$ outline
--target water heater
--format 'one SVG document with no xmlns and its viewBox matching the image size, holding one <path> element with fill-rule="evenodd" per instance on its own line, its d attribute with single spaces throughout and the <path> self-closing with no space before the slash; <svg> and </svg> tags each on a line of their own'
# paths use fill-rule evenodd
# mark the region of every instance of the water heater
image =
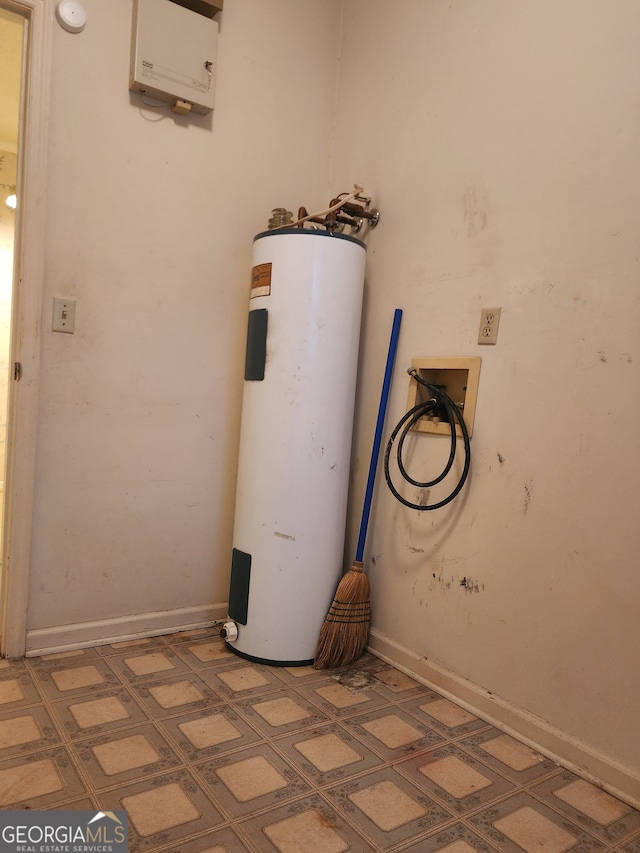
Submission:
<svg viewBox="0 0 640 853">
<path fill-rule="evenodd" d="M 366 252 L 364 243 L 349 235 L 299 228 L 281 228 L 256 235 L 254 243 L 229 601 L 229 620 L 223 632 L 231 649 L 240 656 L 261 663 L 292 666 L 312 663 L 321 629 L 342 573 L 355 391 Z"/>
</svg>

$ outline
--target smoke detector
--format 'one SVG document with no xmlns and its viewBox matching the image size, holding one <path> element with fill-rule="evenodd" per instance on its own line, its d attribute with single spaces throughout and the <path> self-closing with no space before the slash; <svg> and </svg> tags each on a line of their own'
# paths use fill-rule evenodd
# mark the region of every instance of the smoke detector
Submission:
<svg viewBox="0 0 640 853">
<path fill-rule="evenodd" d="M 60 25 L 67 31 L 73 33 L 81 32 L 84 28 L 86 23 L 86 13 L 82 4 L 76 0 L 60 0 L 56 7 L 56 17 Z"/>
</svg>

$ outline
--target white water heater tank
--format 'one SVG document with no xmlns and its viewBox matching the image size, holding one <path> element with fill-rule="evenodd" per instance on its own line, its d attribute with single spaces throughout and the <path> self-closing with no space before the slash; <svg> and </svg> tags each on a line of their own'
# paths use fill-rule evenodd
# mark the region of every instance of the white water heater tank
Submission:
<svg viewBox="0 0 640 853">
<path fill-rule="evenodd" d="M 229 624 L 223 632 L 232 650 L 242 657 L 266 664 L 295 666 L 313 663 L 320 631 L 342 574 L 355 392 L 366 251 L 363 243 L 355 238 L 318 230 L 287 228 L 260 233 L 254 240 L 253 262 L 229 601 Z"/>
</svg>

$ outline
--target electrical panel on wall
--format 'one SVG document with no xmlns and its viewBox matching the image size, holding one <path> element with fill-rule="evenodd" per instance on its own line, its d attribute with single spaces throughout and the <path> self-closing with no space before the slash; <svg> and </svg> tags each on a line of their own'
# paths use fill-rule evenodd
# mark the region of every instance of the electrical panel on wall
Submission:
<svg viewBox="0 0 640 853">
<path fill-rule="evenodd" d="M 214 107 L 218 22 L 170 0 L 134 0 L 129 89 L 138 93 L 171 105 L 174 111 L 181 114 L 191 111 L 203 114 L 209 113 Z"/>
</svg>

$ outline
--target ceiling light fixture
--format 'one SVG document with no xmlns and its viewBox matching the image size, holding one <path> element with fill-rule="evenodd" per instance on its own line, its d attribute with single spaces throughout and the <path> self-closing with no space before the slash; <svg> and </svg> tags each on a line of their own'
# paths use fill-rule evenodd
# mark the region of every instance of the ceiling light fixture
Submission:
<svg viewBox="0 0 640 853">
<path fill-rule="evenodd" d="M 7 193 L 5 197 L 5 202 L 6 206 L 15 211 L 17 204 L 16 187 L 9 185 L 0 185 L 0 189 Z"/>
</svg>

